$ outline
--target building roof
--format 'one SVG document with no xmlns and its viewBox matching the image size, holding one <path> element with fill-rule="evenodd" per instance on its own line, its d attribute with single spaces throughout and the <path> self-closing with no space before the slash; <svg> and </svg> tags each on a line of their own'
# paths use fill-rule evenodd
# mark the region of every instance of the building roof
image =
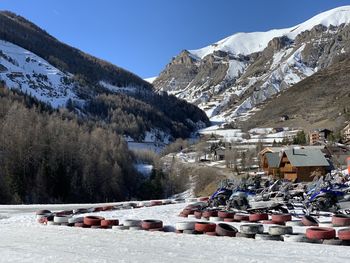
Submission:
<svg viewBox="0 0 350 263">
<path fill-rule="evenodd" d="M 288 159 L 292 165 L 292 166 L 297 167 L 302 167 L 323 166 L 329 166 L 329 163 L 322 152 L 318 149 L 300 149 L 295 148 L 291 149 L 288 149 L 284 151 Z"/>
<path fill-rule="evenodd" d="M 271 153 L 272 152 L 268 152 L 265 154 L 268 164 L 269 168 L 278 168 L 279 166 L 280 161 L 280 157 L 279 152 L 275 152 Z"/>
</svg>

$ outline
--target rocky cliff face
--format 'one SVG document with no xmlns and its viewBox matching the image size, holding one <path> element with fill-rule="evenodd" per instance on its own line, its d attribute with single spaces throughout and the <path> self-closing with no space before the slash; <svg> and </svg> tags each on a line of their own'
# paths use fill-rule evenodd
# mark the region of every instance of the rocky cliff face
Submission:
<svg viewBox="0 0 350 263">
<path fill-rule="evenodd" d="M 350 7 L 341 7 L 321 14 L 301 24 L 291 28 L 252 33 L 239 33 L 218 42 L 212 45 L 198 50 L 184 51 L 170 62 L 165 69 L 153 83 L 154 87 L 160 91 L 166 91 L 197 105 L 212 119 L 223 119 L 227 121 L 233 121 L 237 119 L 243 120 L 250 116 L 269 99 L 274 97 L 300 81 L 312 75 L 316 72 L 342 60 L 349 55 L 350 49 Z"/>
</svg>

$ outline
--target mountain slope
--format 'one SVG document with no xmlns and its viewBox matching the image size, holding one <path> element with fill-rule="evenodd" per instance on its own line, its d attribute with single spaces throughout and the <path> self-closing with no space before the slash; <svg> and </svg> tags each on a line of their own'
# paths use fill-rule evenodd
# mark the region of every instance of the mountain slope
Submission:
<svg viewBox="0 0 350 263">
<path fill-rule="evenodd" d="M 302 80 L 312 75 L 319 70 L 345 58 L 350 50 L 350 6 L 344 6 L 320 14 L 299 25 L 285 29 L 272 30 L 267 32 L 238 33 L 211 45 L 197 50 L 184 51 L 172 60 L 153 83 L 156 89 L 168 92 L 197 105 L 207 113 L 208 117 L 215 119 L 223 119 L 229 121 L 246 119 L 255 112 L 256 107 Z"/>
<path fill-rule="evenodd" d="M 143 80 L 134 74 L 104 61 L 84 53 L 59 41 L 32 23 L 21 17 L 3 10 L 0 14 L 0 80 L 4 82 L 8 88 L 19 90 L 44 102 L 55 108 L 66 107 L 76 112 L 83 118 L 99 122 L 103 125 L 112 126 L 116 132 L 132 137 L 137 140 L 142 140 L 148 132 L 160 135 L 159 141 L 169 138 L 180 137 L 187 137 L 196 129 L 208 123 L 208 119 L 203 112 L 193 105 L 179 100 L 175 97 L 164 94 L 158 94 L 154 92 L 151 84 Z"/>
<path fill-rule="evenodd" d="M 289 89 L 282 93 L 277 97 L 271 100 L 263 107 L 261 111 L 256 112 L 246 123 L 247 128 L 258 127 L 256 126 L 276 127 L 280 126 L 303 127 L 309 130 L 317 128 L 326 128 L 330 129 L 339 128 L 343 128 L 345 120 L 350 120 L 350 59 L 344 61 L 335 63 L 329 67 L 318 72 L 293 86 L 293 88 Z M 282 123 L 279 118 L 283 115 L 288 115 L 290 119 Z"/>
</svg>

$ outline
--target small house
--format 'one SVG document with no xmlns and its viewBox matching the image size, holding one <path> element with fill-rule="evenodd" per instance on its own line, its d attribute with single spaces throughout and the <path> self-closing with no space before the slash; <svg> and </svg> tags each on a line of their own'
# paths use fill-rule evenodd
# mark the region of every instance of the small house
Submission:
<svg viewBox="0 0 350 263">
<path fill-rule="evenodd" d="M 317 149 L 293 148 L 284 150 L 281 154 L 279 165 L 280 172 L 283 177 L 288 180 L 295 181 L 312 181 L 313 179 L 312 175 L 316 172 L 320 175 L 325 175 L 330 164 L 325 157 L 321 150 Z"/>
</svg>

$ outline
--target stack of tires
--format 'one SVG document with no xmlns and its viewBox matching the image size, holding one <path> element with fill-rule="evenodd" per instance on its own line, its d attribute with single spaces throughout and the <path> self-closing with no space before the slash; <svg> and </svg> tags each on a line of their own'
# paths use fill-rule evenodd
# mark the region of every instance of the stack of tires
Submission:
<svg viewBox="0 0 350 263">
<path fill-rule="evenodd" d="M 148 220 L 143 220 L 141 223 L 141 227 L 143 230 L 152 231 L 163 231 L 163 222 L 160 220 L 146 219 Z"/>
</svg>

